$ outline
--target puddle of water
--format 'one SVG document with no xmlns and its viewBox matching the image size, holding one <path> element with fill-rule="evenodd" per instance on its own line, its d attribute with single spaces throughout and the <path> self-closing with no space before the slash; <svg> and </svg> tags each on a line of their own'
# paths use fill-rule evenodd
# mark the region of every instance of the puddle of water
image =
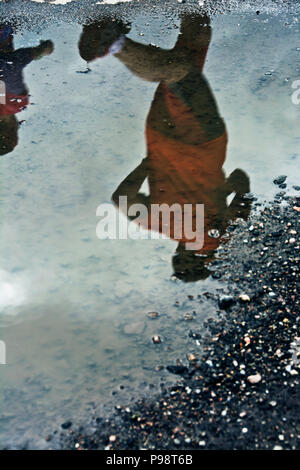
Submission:
<svg viewBox="0 0 300 470">
<path fill-rule="evenodd" d="M 167 90 L 156 82 L 155 72 L 171 74 L 158 57 L 156 48 L 141 50 L 135 44 L 127 57 L 105 56 L 88 65 L 79 55 L 78 41 L 83 29 L 77 24 L 55 24 L 38 31 L 19 30 L 14 36 L 15 48 L 36 47 L 41 39 L 54 41 L 54 52 L 28 64 L 24 70 L 25 82 L 30 95 L 27 106 L 27 89 L 19 89 L 20 81 L 13 82 L 21 67 L 9 73 L 8 91 L 22 101 L 13 104 L 14 111 L 26 106 L 19 114 L 2 110 L 2 143 L 0 200 L 2 221 L 1 230 L 1 340 L 6 341 L 7 365 L 1 366 L 2 412 L 0 419 L 2 445 L 15 445 L 28 439 L 31 447 L 38 446 L 38 436 L 44 436 L 56 424 L 75 416 L 82 416 L 97 403 L 108 403 L 120 395 L 120 384 L 129 392 L 150 382 L 156 385 L 168 379 L 164 371 L 154 371 L 158 365 L 171 363 L 195 349 L 195 343 L 187 337 L 190 327 L 201 329 L 204 319 L 212 315 L 211 309 L 196 298 L 199 294 L 219 288 L 220 284 L 203 268 L 191 269 L 181 245 L 173 240 L 99 240 L 96 236 L 96 210 L 100 203 L 109 203 L 112 195 L 127 195 L 135 201 L 194 203 L 200 199 L 209 209 L 216 225 L 208 224 L 207 228 L 223 230 L 227 221 L 237 215 L 235 198 L 229 210 L 225 205 L 228 188 L 240 192 L 251 191 L 262 200 L 271 198 L 276 191 L 272 179 L 281 174 L 287 175 L 289 184 L 297 184 L 299 179 L 299 106 L 292 103 L 292 83 L 299 78 L 299 25 L 295 16 L 237 15 L 216 16 L 211 21 L 212 38 L 209 42 L 209 28 L 200 27 L 198 19 L 181 26 L 178 17 L 166 20 L 161 13 L 136 14 L 127 37 L 146 45 L 150 43 L 169 49 L 174 48 L 180 27 L 182 31 L 177 51 L 184 50 L 184 59 L 177 58 Z M 192 274 L 185 277 L 188 283 L 174 279 L 174 269 L 181 271 L 188 265 Z M 218 246 L 220 239 L 206 236 L 204 251 Z M 151 186 L 144 198 L 139 195 L 147 177 Z M 195 152 L 203 152 L 199 165 L 190 160 Z M 158 345 L 152 344 L 151 337 L 158 333 L 164 341 Z M 141 162 L 148 152 L 152 164 L 145 169 Z M 159 311 L 159 318 L 150 320 L 145 314 L 150 311 Z M 200 71 L 208 47 L 204 70 L 206 82 Z M 183 318 L 188 313 L 195 318 L 190 322 Z M 197 42 L 189 58 L 191 41 Z M 189 65 L 196 59 L 197 71 Z M 41 51 L 51 52 L 49 43 Z M 147 127 L 147 144 L 143 137 Z M 92 36 L 88 36 L 89 52 Z M 137 167 L 133 177 L 127 177 Z"/>
</svg>

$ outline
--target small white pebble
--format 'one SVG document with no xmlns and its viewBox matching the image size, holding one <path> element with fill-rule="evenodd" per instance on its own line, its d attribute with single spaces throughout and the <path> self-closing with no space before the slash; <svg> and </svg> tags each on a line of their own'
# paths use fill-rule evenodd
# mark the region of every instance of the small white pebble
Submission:
<svg viewBox="0 0 300 470">
<path fill-rule="evenodd" d="M 162 341 L 161 337 L 157 335 L 155 335 L 154 337 L 153 335 L 152 342 L 155 344 L 160 344 Z"/>
<path fill-rule="evenodd" d="M 262 378 L 260 374 L 258 373 L 247 377 L 247 379 L 251 384 L 255 384 L 260 382 Z"/>
<path fill-rule="evenodd" d="M 290 373 L 290 375 L 295 376 L 293 375 L 298 375 L 298 373 L 294 368 L 293 370 L 291 365 L 289 365 L 285 367 L 286 371 Z"/>
<path fill-rule="evenodd" d="M 250 297 L 246 294 L 241 294 L 239 297 L 240 300 L 244 302 L 248 302 L 250 301 Z"/>
<path fill-rule="evenodd" d="M 243 429 L 242 427 L 242 433 L 244 433 L 244 434 L 248 432 L 248 430 L 245 426 Z"/>
</svg>

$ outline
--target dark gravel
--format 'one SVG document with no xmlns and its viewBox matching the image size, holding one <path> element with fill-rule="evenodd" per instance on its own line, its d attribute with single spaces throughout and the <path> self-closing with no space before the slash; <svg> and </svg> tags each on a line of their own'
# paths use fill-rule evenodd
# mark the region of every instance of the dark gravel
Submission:
<svg viewBox="0 0 300 470">
<path fill-rule="evenodd" d="M 118 407 L 110 418 L 96 418 L 87 426 L 67 430 L 52 438 L 64 449 L 231 449 L 299 449 L 300 421 L 300 404 L 299 365 L 295 351 L 300 350 L 299 333 L 299 294 L 297 287 L 299 272 L 299 224 L 300 198 L 289 198 L 282 192 L 273 202 L 247 222 L 239 221 L 230 228 L 234 233 L 232 240 L 223 247 L 213 269 L 222 273 L 222 279 L 228 281 L 228 291 L 211 300 L 219 311 L 219 320 L 208 321 L 209 339 L 200 339 L 194 331 L 187 332 L 190 337 L 203 343 L 204 353 L 200 359 L 191 362 L 189 368 L 168 367 L 170 372 L 182 374 L 177 385 L 155 397 L 137 401 L 133 407 Z"/>
</svg>

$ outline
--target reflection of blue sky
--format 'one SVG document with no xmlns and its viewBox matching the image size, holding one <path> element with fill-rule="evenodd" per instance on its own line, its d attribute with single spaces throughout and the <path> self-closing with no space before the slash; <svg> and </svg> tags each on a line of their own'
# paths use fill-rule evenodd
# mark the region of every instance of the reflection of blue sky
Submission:
<svg viewBox="0 0 300 470">
<path fill-rule="evenodd" d="M 3 235 L 6 246 L 5 263 L 8 269 L 13 269 L 16 264 L 29 272 L 33 287 L 29 296 L 37 296 L 34 290 L 37 280 L 47 272 L 48 290 L 58 289 L 57 296 L 66 294 L 66 284 L 61 281 L 67 275 L 67 284 L 71 283 L 75 288 L 71 298 L 81 303 L 93 284 L 112 285 L 123 264 L 127 263 L 129 276 L 135 277 L 134 271 L 150 261 L 145 256 L 143 243 L 133 250 L 140 253 L 141 262 L 138 268 L 131 260 L 131 250 L 127 251 L 126 261 L 120 259 L 120 241 L 98 241 L 95 236 L 96 222 L 96 208 L 101 203 L 110 201 L 111 194 L 125 174 L 139 161 L 145 151 L 144 134 L 144 124 L 155 86 L 131 77 L 125 68 L 113 58 L 107 58 L 92 65 L 93 72 L 89 74 L 76 73 L 85 69 L 86 65 L 79 56 L 77 49 L 80 27 L 64 27 L 65 35 L 61 35 L 61 26 L 42 33 L 43 38 L 51 38 L 57 46 L 52 56 L 31 64 L 25 71 L 26 81 L 30 90 L 32 106 L 20 115 L 20 119 L 26 119 L 20 130 L 18 147 L 4 163 L 2 169 L 7 174 L 3 190 L 5 194 Z M 27 32 L 16 45 L 32 44 L 38 43 L 39 36 Z M 101 256 L 100 266 L 88 266 L 87 259 Z M 40 301 L 44 303 L 47 292 L 44 285 L 38 296 Z M 173 242 L 168 241 L 164 246 L 172 253 Z M 120 83 L 126 83 L 124 93 L 120 88 Z M 11 240 L 15 241 L 16 250 L 11 248 Z M 141 284 L 138 289 L 144 288 L 145 296 L 147 288 Z M 109 273 L 105 266 L 110 266 Z M 157 278 L 152 282 L 159 282 Z"/>
<path fill-rule="evenodd" d="M 5 270 L 0 270 L 0 309 L 4 309 L 5 307 L 18 306 L 22 305 L 25 300 L 25 289 L 24 282 L 22 276 L 4 271 Z"/>
<path fill-rule="evenodd" d="M 28 66 L 25 73 L 31 96 L 32 105 L 18 117 L 26 120 L 19 131 L 19 146 L 2 164 L 1 168 L 5 175 L 2 191 L 4 261 L 5 269 L 26 268 L 33 286 L 30 294 L 36 298 L 34 287 L 37 281 L 47 273 L 47 279 L 38 295 L 42 303 L 49 290 L 57 289 L 57 295 L 65 296 L 66 286 L 60 280 L 66 276 L 75 288 L 72 297 L 81 303 L 92 284 L 112 285 L 121 268 L 120 263 L 126 262 L 129 274 L 138 290 L 143 290 L 146 299 L 150 288 L 160 284 L 161 279 L 171 274 L 171 267 L 163 273 L 158 272 L 147 287 L 135 277 L 149 259 L 155 259 L 154 243 L 147 242 L 147 256 L 145 260 L 144 242 L 138 242 L 134 248 L 135 257 L 141 256 L 138 266 L 130 259 L 132 252 L 126 249 L 120 260 L 120 242 L 100 241 L 95 238 L 96 209 L 99 204 L 110 201 L 111 194 L 122 179 L 145 155 L 144 129 L 145 120 L 156 85 L 147 83 L 133 76 L 114 58 L 105 58 L 92 64 L 92 73 L 86 74 L 76 73 L 85 70 L 86 65 L 78 55 L 77 42 L 81 30 L 79 26 L 56 26 L 39 34 L 25 33 L 15 41 L 20 46 L 37 44 L 40 38 L 51 38 L 56 46 L 54 54 Z M 274 52 L 274 45 L 280 23 L 278 18 L 273 26 L 265 25 L 264 48 L 257 49 L 257 34 L 249 35 L 249 24 L 233 18 L 230 22 L 216 18 L 206 71 L 228 129 L 229 145 L 225 169 L 227 174 L 239 166 L 249 174 L 253 191 L 263 197 L 270 198 L 274 190 L 272 179 L 279 174 L 288 174 L 290 183 L 297 183 L 297 175 L 294 170 L 299 157 L 298 130 L 299 107 L 291 104 L 290 87 L 294 73 L 295 55 L 292 38 L 293 28 L 284 28 Z M 150 42 L 157 34 L 158 23 L 142 28 L 146 19 L 142 17 L 136 20 L 140 27 L 131 32 L 132 37 L 142 29 L 144 33 L 143 42 Z M 164 30 L 164 35 L 158 42 L 169 48 L 174 42 L 177 30 Z M 101 265 L 89 269 L 85 260 L 100 255 Z M 275 71 L 263 88 L 257 88 L 260 79 L 269 70 Z M 174 242 L 163 242 L 163 247 L 171 257 Z M 255 61 L 249 52 L 256 49 Z M 251 28 L 259 28 L 254 21 Z"/>
</svg>

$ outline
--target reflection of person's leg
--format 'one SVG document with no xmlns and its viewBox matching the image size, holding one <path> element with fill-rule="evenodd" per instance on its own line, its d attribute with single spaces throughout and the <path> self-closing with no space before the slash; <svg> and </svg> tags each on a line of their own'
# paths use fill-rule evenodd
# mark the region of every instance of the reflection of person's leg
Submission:
<svg viewBox="0 0 300 470">
<path fill-rule="evenodd" d="M 201 70 L 203 69 L 207 52 L 211 38 L 211 30 L 209 17 L 205 15 L 185 14 L 181 19 L 181 24 L 180 33 L 174 49 L 177 50 L 184 50 L 188 55 L 192 56 L 195 63 Z"/>
<path fill-rule="evenodd" d="M 183 50 L 167 50 L 135 42 L 128 38 L 126 38 L 123 49 L 114 55 L 122 62 L 136 75 L 145 80 L 159 82 L 163 81 L 167 83 L 177 82 L 185 76 L 190 71 L 191 65 L 190 59 Z"/>
<path fill-rule="evenodd" d="M 13 41 L 13 30 L 11 26 L 7 24 L 0 24 L 0 53 L 8 53 L 13 52 L 14 48 Z"/>
<path fill-rule="evenodd" d="M 197 15 L 186 15 L 182 17 L 180 34 L 175 46 L 172 50 L 165 50 L 144 45 L 128 40 L 121 54 L 117 55 L 132 71 L 143 78 L 155 81 L 165 81 L 176 82 L 183 78 L 194 65 L 202 71 L 211 37 L 211 29 L 209 25 L 210 21 L 207 16 Z"/>
<path fill-rule="evenodd" d="M 16 146 L 18 142 L 18 122 L 15 115 L 7 115 L 5 116 L 0 116 L 0 156 L 5 155 L 13 151 Z"/>
<path fill-rule="evenodd" d="M 187 57 L 190 63 L 190 73 L 179 82 L 171 86 L 171 91 L 175 94 L 189 107 L 191 112 L 198 119 L 198 124 L 202 129 L 202 138 L 203 143 L 220 137 L 225 131 L 224 123 L 219 114 L 218 107 L 211 89 L 203 73 L 203 68 L 211 37 L 211 30 L 208 17 L 199 15 L 186 15 L 182 18 L 180 34 L 173 50 L 183 54 Z M 200 132 L 198 137 L 197 142 L 200 143 Z"/>
</svg>

